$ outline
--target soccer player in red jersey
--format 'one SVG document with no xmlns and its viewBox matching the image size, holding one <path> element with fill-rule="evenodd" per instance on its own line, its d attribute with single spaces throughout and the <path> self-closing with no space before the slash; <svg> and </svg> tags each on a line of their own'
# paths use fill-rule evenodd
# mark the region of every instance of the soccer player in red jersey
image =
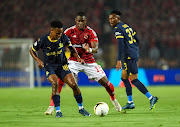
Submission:
<svg viewBox="0 0 180 127">
<path fill-rule="evenodd" d="M 65 30 L 64 33 L 68 36 L 71 41 L 72 44 L 76 49 L 80 58 L 84 60 L 85 62 L 85 64 L 79 64 L 76 58 L 72 55 L 70 57 L 68 61 L 69 65 L 68 66 L 70 70 L 74 75 L 76 77 L 79 72 L 84 72 L 88 77 L 88 78 L 96 81 L 102 85 L 110 95 L 110 99 L 112 103 L 117 111 L 121 111 L 121 107 L 119 103 L 116 99 L 115 96 L 114 87 L 112 83 L 110 83 L 105 73 L 101 67 L 101 66 L 97 64 L 93 56 L 93 53 L 97 53 L 98 51 L 98 44 L 99 44 L 97 35 L 95 31 L 88 26 L 86 25 L 87 21 L 86 16 L 84 12 L 78 12 L 78 13 L 75 19 L 76 25 L 73 26 Z M 45 114 L 53 114 L 51 113 L 55 110 L 54 109 L 52 106 L 51 111 L 46 111 Z M 58 87 L 62 87 L 62 84 L 61 86 Z M 50 108 L 49 106 L 48 110 Z"/>
</svg>

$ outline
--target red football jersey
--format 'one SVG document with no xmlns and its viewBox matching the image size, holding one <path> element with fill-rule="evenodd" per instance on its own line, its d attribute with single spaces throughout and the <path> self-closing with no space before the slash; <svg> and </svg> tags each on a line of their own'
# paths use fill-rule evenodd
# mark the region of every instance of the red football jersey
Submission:
<svg viewBox="0 0 180 127">
<path fill-rule="evenodd" d="M 75 47 L 77 51 L 79 56 L 86 62 L 84 63 L 94 63 L 95 61 L 94 56 L 93 58 L 93 53 L 89 53 L 81 46 L 86 43 L 90 45 L 88 46 L 91 47 L 91 42 L 94 41 L 98 42 L 98 40 L 96 32 L 88 26 L 85 27 L 84 31 L 81 31 L 77 29 L 76 25 L 74 26 L 73 26 L 69 28 L 67 28 L 64 32 L 69 38 L 73 46 L 74 47 Z M 73 56 L 71 55 L 69 59 L 70 60 L 77 61 L 77 59 Z"/>
</svg>

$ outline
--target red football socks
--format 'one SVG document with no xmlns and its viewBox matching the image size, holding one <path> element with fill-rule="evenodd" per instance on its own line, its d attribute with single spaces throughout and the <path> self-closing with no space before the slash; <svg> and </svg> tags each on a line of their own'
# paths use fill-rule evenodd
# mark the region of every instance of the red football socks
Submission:
<svg viewBox="0 0 180 127">
<path fill-rule="evenodd" d="M 109 94 L 111 98 L 111 100 L 114 100 L 115 99 L 114 88 L 113 84 L 108 81 L 104 87 L 106 88 L 106 90 Z"/>
</svg>

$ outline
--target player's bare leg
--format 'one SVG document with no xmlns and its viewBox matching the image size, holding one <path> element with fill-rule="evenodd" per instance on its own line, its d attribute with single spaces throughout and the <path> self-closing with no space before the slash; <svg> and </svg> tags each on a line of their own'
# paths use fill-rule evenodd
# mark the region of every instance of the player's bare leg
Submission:
<svg viewBox="0 0 180 127">
<path fill-rule="evenodd" d="M 45 113 L 45 115 L 53 115 L 54 113 L 54 104 L 53 99 L 51 94 L 50 106 L 49 104 L 49 106 Z M 59 95 L 61 91 L 64 84 L 65 83 L 61 81 L 59 77 L 58 79 L 59 83 L 59 91 L 58 89 Z"/>
<path fill-rule="evenodd" d="M 117 111 L 121 111 L 121 106 L 117 100 L 116 100 L 115 96 L 114 87 L 112 83 L 111 84 L 105 75 L 104 77 L 99 80 L 98 83 L 99 83 L 103 86 L 104 86 L 106 90 L 109 94 L 110 95 L 110 99 L 112 103 Z"/>
<path fill-rule="evenodd" d="M 70 74 L 67 74 L 63 80 L 63 81 L 69 85 L 72 89 L 74 94 L 74 96 L 79 107 L 79 113 L 83 115 L 84 116 L 91 116 L 91 114 L 86 111 L 83 106 L 83 100 L 81 94 L 81 92 L 72 74 L 73 73 L 68 73 Z"/>
<path fill-rule="evenodd" d="M 58 77 L 54 74 L 53 74 L 49 76 L 48 79 L 51 83 L 52 85 L 52 96 L 56 111 L 56 117 L 62 117 L 62 114 L 60 108 L 60 99 L 59 92 L 58 87 L 59 89 Z"/>
</svg>

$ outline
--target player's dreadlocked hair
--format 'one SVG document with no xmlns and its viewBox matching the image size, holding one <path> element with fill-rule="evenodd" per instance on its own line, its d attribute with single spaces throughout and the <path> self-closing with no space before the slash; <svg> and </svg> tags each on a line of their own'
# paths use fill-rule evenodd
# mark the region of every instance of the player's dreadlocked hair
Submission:
<svg viewBox="0 0 180 127">
<path fill-rule="evenodd" d="M 110 14 L 115 14 L 121 16 L 123 14 L 118 10 L 113 10 L 113 12 L 112 10 Z"/>
<path fill-rule="evenodd" d="M 85 12 L 79 12 L 78 11 L 77 16 L 86 16 Z"/>
<path fill-rule="evenodd" d="M 50 27 L 57 28 L 62 28 L 63 26 L 62 22 L 58 20 L 54 20 L 52 21 L 51 21 L 50 25 L 52 26 Z"/>
</svg>

